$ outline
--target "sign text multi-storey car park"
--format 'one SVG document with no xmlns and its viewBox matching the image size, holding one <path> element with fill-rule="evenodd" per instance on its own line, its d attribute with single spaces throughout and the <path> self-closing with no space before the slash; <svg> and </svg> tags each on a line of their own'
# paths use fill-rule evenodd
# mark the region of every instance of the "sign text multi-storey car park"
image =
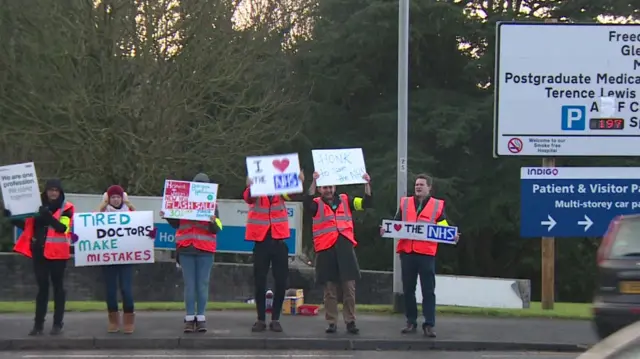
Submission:
<svg viewBox="0 0 640 359">
<path fill-rule="evenodd" d="M 495 97 L 494 156 L 640 156 L 640 67 L 640 25 L 571 24 L 557 23 L 507 23 L 498 23 L 497 37 L 495 85 Z"/>
</svg>

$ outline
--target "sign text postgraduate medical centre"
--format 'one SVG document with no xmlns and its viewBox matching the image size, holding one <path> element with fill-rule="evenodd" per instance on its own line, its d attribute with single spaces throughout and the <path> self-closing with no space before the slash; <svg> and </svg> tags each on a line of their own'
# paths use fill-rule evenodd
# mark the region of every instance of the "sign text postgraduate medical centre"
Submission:
<svg viewBox="0 0 640 359">
<path fill-rule="evenodd" d="M 521 171 L 521 237 L 540 237 L 544 236 L 563 237 L 592 237 L 602 236 L 607 230 L 610 220 L 619 215 L 640 213 L 640 168 L 622 167 L 605 167 L 597 168 L 581 167 L 535 168 L 523 167 Z"/>
<path fill-rule="evenodd" d="M 494 150 L 494 155 L 531 156 L 633 156 L 640 155 L 640 146 L 634 145 L 640 136 L 640 94 L 636 88 L 640 82 L 640 25 L 578 24 L 550 23 L 515 23 L 507 22 L 498 24 L 497 32 L 498 42 L 496 69 L 496 92 Z"/>
</svg>

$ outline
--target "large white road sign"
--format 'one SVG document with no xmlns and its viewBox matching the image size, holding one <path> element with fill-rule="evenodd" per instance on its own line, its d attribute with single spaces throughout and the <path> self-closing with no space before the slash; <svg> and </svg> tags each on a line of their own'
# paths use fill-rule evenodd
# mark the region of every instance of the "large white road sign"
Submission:
<svg viewBox="0 0 640 359">
<path fill-rule="evenodd" d="M 495 84 L 494 156 L 538 156 L 545 157 L 568 156 L 640 156 L 640 25 L 579 24 L 502 22 L 497 24 L 497 38 Z"/>
</svg>

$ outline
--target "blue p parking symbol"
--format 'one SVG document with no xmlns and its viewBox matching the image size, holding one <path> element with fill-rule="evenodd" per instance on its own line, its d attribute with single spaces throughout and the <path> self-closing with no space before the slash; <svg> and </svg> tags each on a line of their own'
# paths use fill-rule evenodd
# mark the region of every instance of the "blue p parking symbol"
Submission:
<svg viewBox="0 0 640 359">
<path fill-rule="evenodd" d="M 586 126 L 586 106 L 563 105 L 561 111 L 561 129 L 564 131 L 584 131 Z"/>
</svg>

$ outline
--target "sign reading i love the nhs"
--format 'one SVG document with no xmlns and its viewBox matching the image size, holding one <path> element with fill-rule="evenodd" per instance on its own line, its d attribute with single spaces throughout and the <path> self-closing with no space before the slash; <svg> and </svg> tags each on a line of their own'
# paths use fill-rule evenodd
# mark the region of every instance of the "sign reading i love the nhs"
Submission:
<svg viewBox="0 0 640 359">
<path fill-rule="evenodd" d="M 389 220 L 382 220 L 382 237 L 384 238 L 405 239 L 427 241 L 450 244 L 455 244 L 458 231 L 458 228 L 454 226 L 444 226 L 422 222 L 409 222 Z"/>
</svg>

